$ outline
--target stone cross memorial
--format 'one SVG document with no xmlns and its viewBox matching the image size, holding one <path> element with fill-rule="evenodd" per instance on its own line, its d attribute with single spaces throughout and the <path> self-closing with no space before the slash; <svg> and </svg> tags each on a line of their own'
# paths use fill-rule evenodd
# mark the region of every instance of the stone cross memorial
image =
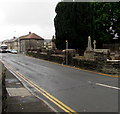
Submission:
<svg viewBox="0 0 120 114">
<path fill-rule="evenodd" d="M 92 51 L 93 50 L 91 44 L 91 37 L 89 35 L 88 40 L 88 46 L 86 50 L 88 51 Z"/>
<path fill-rule="evenodd" d="M 96 41 L 95 39 L 93 43 L 94 47 L 94 51 L 96 48 Z"/>
<path fill-rule="evenodd" d="M 92 59 L 93 61 L 94 57 L 94 53 L 91 43 L 91 37 L 89 35 L 88 40 L 88 45 L 84 53 L 84 57 L 88 60 L 91 60 Z"/>
</svg>

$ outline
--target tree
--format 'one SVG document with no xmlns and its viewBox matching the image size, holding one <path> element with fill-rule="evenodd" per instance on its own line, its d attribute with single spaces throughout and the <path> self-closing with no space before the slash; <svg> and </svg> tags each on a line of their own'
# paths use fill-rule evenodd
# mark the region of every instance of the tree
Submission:
<svg viewBox="0 0 120 114">
<path fill-rule="evenodd" d="M 58 49 L 65 49 L 65 40 L 68 40 L 69 44 L 69 48 L 79 49 L 84 51 L 87 45 L 88 36 L 91 36 L 93 42 L 94 39 L 95 40 L 97 41 L 97 48 L 102 48 L 102 44 L 105 43 L 111 43 L 113 42 L 113 38 L 117 33 L 120 37 L 120 14 L 120 8 L 119 10 L 120 4 L 118 3 L 111 3 L 91 2 L 83 3 L 85 2 L 71 2 L 67 3 L 66 2 L 62 2 L 58 3 L 55 10 L 57 14 L 54 20 L 54 22 L 56 33 L 56 45 Z"/>
<path fill-rule="evenodd" d="M 91 16 L 89 10 L 90 12 L 90 4 L 88 3 L 81 3 L 71 2 L 67 3 L 63 2 L 59 2 L 55 10 L 57 14 L 54 20 L 56 33 L 56 44 L 58 49 L 64 49 L 65 47 L 65 40 L 68 40 L 69 44 L 69 48 L 80 49 L 84 48 L 83 49 L 87 46 L 86 45 L 88 35 L 90 35 Z"/>
<path fill-rule="evenodd" d="M 117 35 L 120 36 L 120 25 L 119 27 L 120 23 L 119 19 L 120 17 L 120 8 L 119 10 L 120 4 L 118 3 L 94 3 L 93 5 L 94 11 L 93 9 L 94 13 L 94 20 L 93 20 L 95 24 L 94 31 L 94 39 L 96 39 L 98 43 L 97 48 L 102 48 L 102 44 L 105 43 L 107 43 L 108 44 L 113 42 L 113 38 L 115 37 L 115 34 L 119 34 Z"/>
</svg>

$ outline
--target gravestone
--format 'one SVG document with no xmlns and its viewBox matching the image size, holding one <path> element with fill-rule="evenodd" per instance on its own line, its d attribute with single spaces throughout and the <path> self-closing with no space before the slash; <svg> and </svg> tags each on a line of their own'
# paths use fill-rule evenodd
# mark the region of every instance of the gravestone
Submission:
<svg viewBox="0 0 120 114">
<path fill-rule="evenodd" d="M 108 55 L 106 54 L 110 54 L 110 49 L 94 49 L 94 52 L 97 53 L 102 53 Z"/>
<path fill-rule="evenodd" d="M 88 45 L 86 49 L 86 51 L 93 51 L 91 44 L 91 37 L 89 35 L 88 40 Z"/>
<path fill-rule="evenodd" d="M 95 56 L 94 54 L 95 60 L 102 61 L 107 61 L 107 59 L 111 59 L 110 54 L 110 49 L 94 49 Z"/>
<path fill-rule="evenodd" d="M 85 60 L 86 59 L 91 60 L 92 59 L 93 61 L 94 57 L 94 53 L 91 43 L 91 37 L 89 35 L 88 40 L 88 45 L 84 53 Z"/>
<path fill-rule="evenodd" d="M 93 43 L 94 47 L 94 51 L 96 48 L 96 41 L 95 39 Z"/>
</svg>

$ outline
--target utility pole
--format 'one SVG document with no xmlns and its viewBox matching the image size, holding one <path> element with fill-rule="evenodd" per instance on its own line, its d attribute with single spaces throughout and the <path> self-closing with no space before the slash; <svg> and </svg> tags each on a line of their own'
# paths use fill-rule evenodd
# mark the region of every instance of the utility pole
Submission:
<svg viewBox="0 0 120 114">
<path fill-rule="evenodd" d="M 16 34 L 17 38 L 16 36 L 17 40 L 17 51 L 19 54 L 20 50 L 20 44 L 19 33 L 16 31 L 13 32 L 18 34 Z"/>
<path fill-rule="evenodd" d="M 68 65 L 68 50 L 67 52 L 68 46 L 68 40 L 66 40 L 66 65 Z"/>
<path fill-rule="evenodd" d="M 18 54 L 20 51 L 20 44 L 19 33 L 18 34 L 18 40 L 17 38 L 18 42 Z"/>
</svg>

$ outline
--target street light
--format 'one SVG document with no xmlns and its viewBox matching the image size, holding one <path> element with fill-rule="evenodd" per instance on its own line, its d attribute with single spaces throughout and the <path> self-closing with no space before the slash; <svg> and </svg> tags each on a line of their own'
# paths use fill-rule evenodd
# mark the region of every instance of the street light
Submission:
<svg viewBox="0 0 120 114">
<path fill-rule="evenodd" d="M 19 42 L 17 44 L 17 49 L 19 54 L 20 50 L 20 44 L 19 33 L 17 31 L 13 31 L 18 34 L 16 34 L 17 38 L 17 42 Z"/>
</svg>

